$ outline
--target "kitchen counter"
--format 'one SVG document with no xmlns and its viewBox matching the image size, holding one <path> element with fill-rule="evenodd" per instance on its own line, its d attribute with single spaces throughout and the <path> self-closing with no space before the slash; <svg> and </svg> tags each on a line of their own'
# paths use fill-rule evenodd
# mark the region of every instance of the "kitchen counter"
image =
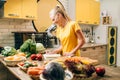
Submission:
<svg viewBox="0 0 120 80">
<path fill-rule="evenodd" d="M 97 43 L 86 43 L 80 48 L 87 48 L 94 47 L 103 46 L 107 46 L 107 44 Z M 59 46 L 51 48 L 46 48 L 49 49 L 54 49 L 58 47 Z"/>
<path fill-rule="evenodd" d="M 103 46 L 107 46 L 107 44 L 97 43 L 87 43 L 83 45 L 82 48 L 87 48 L 92 47 Z"/>
<path fill-rule="evenodd" d="M 97 43 L 91 44 L 93 43 L 86 43 L 88 44 L 84 44 L 80 50 L 82 58 L 83 57 L 88 57 L 92 59 L 98 60 L 100 64 L 107 64 L 107 44 L 101 44 Z"/>
<path fill-rule="evenodd" d="M 100 77 L 96 75 L 96 73 L 93 74 L 93 79 L 92 80 L 119 80 L 120 77 L 120 67 L 108 66 L 108 65 L 103 65 L 102 63 L 101 65 L 98 65 L 96 67 L 101 66 L 101 67 L 103 66 L 103 67 L 105 67 L 106 73 L 105 74 L 104 77 Z M 0 63 L 2 63 L 4 65 L 3 67 L 7 68 L 16 78 L 14 79 L 12 78 L 12 80 L 33 80 L 32 78 L 23 71 L 19 67 L 8 67 L 8 66 L 6 66 L 6 65 L 2 59 Z M 3 80 L 2 78 L 1 80 Z M 83 79 L 82 79 L 83 80 Z M 91 79 L 90 80 L 91 80 Z"/>
<path fill-rule="evenodd" d="M 101 66 L 105 67 L 106 72 L 104 76 L 105 77 L 101 77 L 97 76 L 94 80 L 119 80 L 120 78 L 120 67 L 111 66 L 105 65 L 99 65 L 97 66 Z"/>
</svg>

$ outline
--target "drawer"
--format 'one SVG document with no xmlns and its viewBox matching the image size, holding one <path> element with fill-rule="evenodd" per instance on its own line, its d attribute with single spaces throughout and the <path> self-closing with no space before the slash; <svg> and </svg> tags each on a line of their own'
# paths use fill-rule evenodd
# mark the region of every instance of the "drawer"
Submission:
<svg viewBox="0 0 120 80">
<path fill-rule="evenodd" d="M 106 60 L 107 53 L 106 55 L 107 50 L 106 52 L 107 49 L 106 46 L 96 46 L 98 47 L 94 47 L 84 48 L 80 49 L 81 55 L 83 57 L 88 57 L 92 59 L 95 59 L 99 61 L 99 63 L 106 64 L 107 60 L 106 62 L 107 58 Z"/>
</svg>

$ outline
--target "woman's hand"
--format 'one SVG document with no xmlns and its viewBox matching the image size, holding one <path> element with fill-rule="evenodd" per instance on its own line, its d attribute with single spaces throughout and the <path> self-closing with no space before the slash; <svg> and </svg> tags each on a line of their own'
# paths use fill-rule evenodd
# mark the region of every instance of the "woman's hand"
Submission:
<svg viewBox="0 0 120 80">
<path fill-rule="evenodd" d="M 52 54 L 55 53 L 51 50 L 46 50 L 45 53 L 48 54 Z"/>
<path fill-rule="evenodd" d="M 74 54 L 70 52 L 66 52 L 62 55 L 65 56 L 70 56 L 70 57 L 74 56 Z"/>
</svg>

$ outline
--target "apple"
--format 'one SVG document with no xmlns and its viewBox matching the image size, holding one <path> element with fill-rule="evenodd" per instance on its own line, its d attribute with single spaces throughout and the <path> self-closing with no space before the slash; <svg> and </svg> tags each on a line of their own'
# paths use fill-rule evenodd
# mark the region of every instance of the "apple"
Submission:
<svg viewBox="0 0 120 80">
<path fill-rule="evenodd" d="M 95 70 L 97 75 L 102 77 L 103 75 L 104 77 L 105 72 L 105 68 L 103 67 L 96 67 Z"/>
<path fill-rule="evenodd" d="M 42 54 L 38 53 L 40 54 L 36 54 L 36 60 L 37 60 L 41 61 L 42 59 Z"/>
<path fill-rule="evenodd" d="M 37 54 L 33 54 L 29 57 L 33 60 L 35 60 L 37 56 L 35 55 Z"/>
</svg>

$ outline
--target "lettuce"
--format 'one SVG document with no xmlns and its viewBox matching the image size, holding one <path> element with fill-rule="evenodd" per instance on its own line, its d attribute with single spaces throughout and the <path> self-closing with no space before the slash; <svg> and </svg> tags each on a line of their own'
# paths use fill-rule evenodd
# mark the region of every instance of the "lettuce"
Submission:
<svg viewBox="0 0 120 80">
<path fill-rule="evenodd" d="M 2 55 L 7 56 L 12 56 L 16 54 L 17 54 L 17 50 L 14 48 L 9 46 L 5 46 L 3 50 L 1 51 Z"/>
<path fill-rule="evenodd" d="M 45 49 L 42 43 L 36 43 L 36 49 L 37 53 L 40 52 L 44 52 Z"/>
</svg>

